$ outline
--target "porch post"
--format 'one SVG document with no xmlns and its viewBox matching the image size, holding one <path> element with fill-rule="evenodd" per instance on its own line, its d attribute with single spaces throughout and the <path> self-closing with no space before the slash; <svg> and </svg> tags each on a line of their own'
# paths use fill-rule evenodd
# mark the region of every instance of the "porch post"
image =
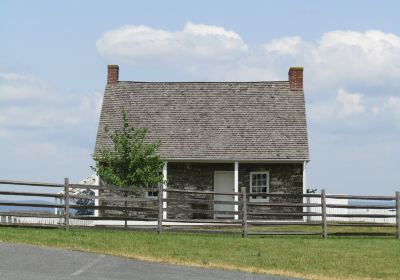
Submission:
<svg viewBox="0 0 400 280">
<path fill-rule="evenodd" d="M 240 163 L 236 162 L 234 164 L 234 192 L 237 193 L 238 193 L 239 189 L 239 164 Z M 237 202 L 238 202 L 238 194 L 234 195 L 234 201 Z M 234 211 L 238 211 L 238 204 L 235 204 L 234 207 Z M 238 215 L 234 215 L 234 219 L 236 220 L 238 219 Z"/>
<path fill-rule="evenodd" d="M 303 195 L 306 194 L 307 190 L 306 176 L 307 166 L 307 161 L 304 161 L 303 164 L 303 174 L 302 178 L 303 182 Z M 311 199 L 309 198 L 303 197 L 303 204 L 306 203 L 310 203 Z M 308 216 L 303 216 L 303 221 L 306 222 L 310 220 L 312 218 Z M 303 207 L 303 213 L 305 212 L 309 212 L 309 208 L 307 207 Z"/>
<path fill-rule="evenodd" d="M 94 189 L 94 195 L 98 197 L 96 198 L 95 199 L 95 205 L 96 207 L 99 206 L 99 189 Z M 95 177 L 95 181 L 94 185 L 99 186 L 100 186 L 100 178 L 97 174 Z M 100 210 L 96 209 L 94 211 L 94 217 L 98 217 L 99 215 L 99 211 Z"/>
<path fill-rule="evenodd" d="M 58 215 L 58 212 L 59 208 L 54 208 L 54 214 L 57 215 Z M 58 204 L 59 198 L 55 197 L 54 200 L 55 202 L 53 203 Z"/>
<path fill-rule="evenodd" d="M 167 189 L 167 162 L 164 162 L 163 169 L 163 182 L 162 186 L 163 190 Z M 163 199 L 167 199 L 167 192 L 163 191 L 162 194 Z M 167 219 L 167 210 L 163 211 L 163 219 Z M 165 200 L 163 203 L 163 208 L 167 208 L 167 203 Z"/>
</svg>

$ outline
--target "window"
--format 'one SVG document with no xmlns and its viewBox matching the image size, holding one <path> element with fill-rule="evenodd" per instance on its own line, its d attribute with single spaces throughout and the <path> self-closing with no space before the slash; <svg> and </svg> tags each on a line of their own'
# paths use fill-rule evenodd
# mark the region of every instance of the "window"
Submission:
<svg viewBox="0 0 400 280">
<path fill-rule="evenodd" d="M 269 193 L 269 172 L 265 171 L 263 172 L 250 172 L 250 192 L 253 193 Z M 261 201 L 263 202 L 268 201 L 268 197 L 263 195 L 251 195 L 250 198 L 251 201 Z"/>
<path fill-rule="evenodd" d="M 146 198 L 153 199 L 154 199 L 158 198 L 159 188 L 162 184 L 157 185 L 159 186 L 151 186 L 147 188 L 146 194 Z M 162 175 L 162 171 L 159 171 L 159 175 Z"/>
<path fill-rule="evenodd" d="M 158 196 L 158 192 L 159 192 L 157 188 L 149 188 L 146 193 L 146 198 L 157 198 Z"/>
</svg>

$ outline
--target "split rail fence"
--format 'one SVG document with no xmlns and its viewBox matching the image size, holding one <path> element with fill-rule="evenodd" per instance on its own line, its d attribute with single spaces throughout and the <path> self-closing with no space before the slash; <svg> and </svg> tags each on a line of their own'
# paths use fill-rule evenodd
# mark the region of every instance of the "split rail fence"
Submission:
<svg viewBox="0 0 400 280">
<path fill-rule="evenodd" d="M 161 233 L 165 231 L 180 231 L 241 234 L 244 238 L 250 235 L 319 235 L 326 239 L 330 235 L 340 234 L 393 235 L 400 239 L 400 191 L 393 196 L 375 196 L 327 194 L 325 190 L 318 194 L 249 193 L 244 187 L 238 192 L 223 192 L 188 190 L 159 187 L 157 199 L 131 197 L 132 189 L 95 185 L 71 184 L 66 177 L 64 184 L 4 180 L 0 180 L 0 185 L 27 186 L 36 188 L 57 189 L 58 191 L 31 192 L 0 189 L 0 196 L 13 198 L 6 200 L 0 200 L 0 207 L 21 207 L 33 209 L 46 209 L 50 211 L 14 211 L 0 212 L 0 226 L 51 227 L 68 229 L 82 227 L 138 229 L 151 229 Z M 330 227 L 394 228 L 391 234 L 383 231 L 373 232 L 329 232 Z M 383 210 L 387 212 L 367 214 L 355 212 L 329 213 L 329 209 L 368 209 Z M 75 190 L 90 190 L 111 191 L 122 195 L 90 195 L 76 194 Z M 395 219 L 395 223 L 377 222 L 363 222 L 351 221 L 352 218 Z M 38 197 L 44 199 L 53 199 L 62 203 L 22 201 L 14 198 Z M 78 205 L 76 199 L 97 200 L 106 205 Z M 97 216 L 76 214 L 76 210 L 98 210 L 101 214 Z M 335 199 L 340 200 L 345 199 L 355 201 L 351 204 L 326 203 Z M 297 226 L 313 226 L 311 230 L 295 230 Z M 258 196 L 267 197 L 263 202 L 250 199 Z M 335 218 L 349 218 L 345 221 L 335 220 Z M 281 227 L 289 230 L 275 230 Z M 58 208 L 62 211 L 53 211 Z M 318 217 L 310 220 L 309 217 Z"/>
</svg>

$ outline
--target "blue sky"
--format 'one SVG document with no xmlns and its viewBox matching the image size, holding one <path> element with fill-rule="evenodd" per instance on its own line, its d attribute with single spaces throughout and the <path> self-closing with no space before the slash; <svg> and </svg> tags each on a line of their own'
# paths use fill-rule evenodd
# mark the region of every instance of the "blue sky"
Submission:
<svg viewBox="0 0 400 280">
<path fill-rule="evenodd" d="M 400 6 L 397 1 L 277 1 L 199 1 L 195 3 L 175 1 L 1 1 L 0 6 L 0 178 L 40 180 L 61 182 L 65 175 L 76 181 L 90 175 L 91 159 L 106 76 L 106 64 L 119 63 L 121 80 L 167 81 L 182 80 L 286 80 L 289 66 L 305 66 L 305 86 L 311 160 L 308 170 L 308 186 L 318 188 L 325 187 L 329 192 L 348 193 L 388 194 L 400 189 L 400 45 L 400 21 L 397 16 Z"/>
</svg>

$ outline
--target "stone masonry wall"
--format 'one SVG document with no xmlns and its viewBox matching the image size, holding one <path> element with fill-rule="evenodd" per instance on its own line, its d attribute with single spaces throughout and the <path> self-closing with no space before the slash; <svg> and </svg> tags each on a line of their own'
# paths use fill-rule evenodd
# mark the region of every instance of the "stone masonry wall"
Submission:
<svg viewBox="0 0 400 280">
<path fill-rule="evenodd" d="M 239 165 L 239 189 L 245 186 L 248 193 L 250 190 L 250 172 L 261 171 L 269 171 L 269 193 L 278 193 L 303 194 L 303 167 L 301 163 L 281 163 L 277 164 L 255 163 L 244 163 Z M 277 212 L 281 213 L 300 212 L 302 211 L 302 207 L 275 207 L 253 206 L 248 206 L 248 212 Z M 275 203 L 286 202 L 299 203 L 303 202 L 301 198 L 292 198 L 270 197 L 268 202 Z M 254 216 L 247 219 L 284 219 L 302 219 L 302 217 L 288 216 Z"/>
<path fill-rule="evenodd" d="M 289 193 L 302 194 L 303 190 L 302 163 L 286 163 L 282 164 L 260 163 L 239 163 L 239 190 L 245 186 L 248 192 L 250 188 L 250 172 L 255 171 L 269 171 L 270 180 L 269 184 L 271 193 Z M 214 181 L 214 171 L 234 171 L 234 163 L 168 163 L 168 187 L 187 190 L 204 190 L 213 191 Z M 214 206 L 206 204 L 196 204 L 173 202 L 169 202 L 168 209 L 180 208 L 179 214 L 169 210 L 168 218 L 183 218 L 188 219 L 193 218 L 197 219 L 208 218 L 212 218 L 213 214 L 199 214 L 187 212 L 183 210 L 196 208 L 207 210 L 212 210 Z M 249 207 L 248 211 L 291 212 L 301 212 L 301 207 L 292 208 L 288 207 L 273 208 L 258 206 L 256 207 Z M 181 198 L 194 199 L 198 198 L 205 199 L 213 199 L 213 195 L 204 195 L 173 193 L 169 193 L 168 198 Z M 301 198 L 277 198 L 270 198 L 270 202 L 302 202 Z M 273 217 L 269 216 L 252 217 L 253 219 L 298 219 L 298 217 L 282 216 Z"/>
<path fill-rule="evenodd" d="M 233 171 L 234 167 L 233 163 L 172 163 L 168 163 L 168 187 L 185 190 L 192 190 L 213 191 L 214 187 L 214 171 Z M 194 213 L 187 212 L 184 210 L 196 209 L 209 210 L 213 210 L 213 205 L 192 203 L 170 202 L 168 204 L 168 209 L 180 209 L 176 212 L 168 211 L 168 218 L 191 219 L 210 219 L 214 216 L 212 214 Z M 168 198 L 187 199 L 207 199 L 212 200 L 214 195 L 187 194 L 176 193 L 168 193 Z"/>
<path fill-rule="evenodd" d="M 149 190 L 142 188 L 134 188 L 132 192 L 126 194 L 128 198 L 135 198 L 146 201 L 139 201 L 141 202 L 131 201 L 127 202 L 127 207 L 137 207 L 154 208 L 152 207 L 158 208 L 158 198 L 146 198 L 146 192 Z M 106 210 L 99 210 L 100 216 L 127 216 L 138 218 L 152 218 L 156 219 L 158 216 L 158 212 L 140 211 L 130 211 Z M 107 190 L 100 190 L 100 196 L 106 198 L 124 198 L 125 193 L 121 191 Z M 114 201 L 104 200 L 100 199 L 100 206 L 114 206 L 125 207 L 125 201 Z M 101 182 L 101 184 L 107 186 L 105 183 Z"/>
<path fill-rule="evenodd" d="M 250 172 L 259 171 L 269 171 L 269 189 L 270 193 L 285 193 L 302 194 L 303 188 L 302 163 L 239 163 L 239 191 L 244 186 L 249 193 L 250 187 Z M 168 187 L 185 190 L 194 190 L 213 191 L 214 187 L 214 171 L 234 171 L 234 163 L 182 163 L 170 162 L 167 167 L 168 171 Z M 168 218 L 179 219 L 212 219 L 214 214 L 192 213 L 186 210 L 194 209 L 213 210 L 213 205 L 205 204 L 189 203 L 179 201 L 175 202 L 168 202 Z M 282 212 L 289 213 L 302 211 L 302 207 L 279 207 L 249 206 L 248 212 Z M 172 193 L 168 193 L 168 198 L 185 199 L 213 199 L 213 195 Z M 148 199 L 148 202 L 128 202 L 128 206 L 143 207 L 157 207 L 158 203 L 157 199 Z M 147 212 L 133 211 L 129 211 L 130 216 L 141 218 L 157 218 L 157 213 L 152 214 Z M 288 198 L 272 197 L 268 202 L 291 202 L 302 203 L 302 198 Z M 287 216 L 255 216 L 248 219 L 301 219 L 301 217 Z M 128 195 L 128 197 L 142 198 L 146 198 L 146 189 L 140 189 Z M 114 196 L 123 197 L 122 192 L 108 191 L 100 191 L 101 196 L 110 197 Z M 123 206 L 125 202 L 115 201 L 100 201 L 100 205 L 108 205 Z M 125 214 L 120 211 L 100 211 L 100 215 L 111 215 L 116 216 Z"/>
</svg>

